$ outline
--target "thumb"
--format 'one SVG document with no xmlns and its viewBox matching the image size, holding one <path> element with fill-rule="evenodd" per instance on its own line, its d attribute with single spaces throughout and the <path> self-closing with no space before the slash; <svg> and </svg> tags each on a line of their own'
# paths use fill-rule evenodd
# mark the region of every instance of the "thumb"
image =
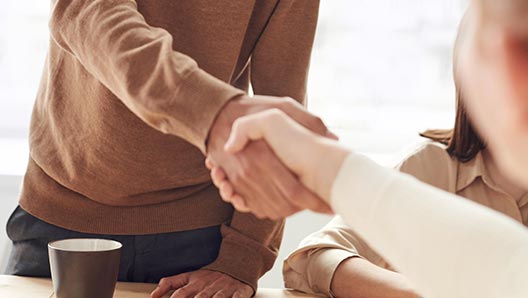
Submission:
<svg viewBox="0 0 528 298">
<path fill-rule="evenodd" d="M 232 130 L 230 135 L 224 147 L 224 150 L 232 154 L 240 151 L 251 141 L 262 139 L 264 136 L 264 131 L 265 127 L 261 120 L 267 116 L 263 113 L 254 114 L 242 117 L 237 119 L 233 124 Z"/>
</svg>

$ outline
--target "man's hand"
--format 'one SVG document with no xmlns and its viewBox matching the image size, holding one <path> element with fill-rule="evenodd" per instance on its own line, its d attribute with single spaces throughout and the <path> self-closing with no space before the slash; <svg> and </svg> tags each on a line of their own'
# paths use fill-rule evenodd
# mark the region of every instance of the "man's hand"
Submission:
<svg viewBox="0 0 528 298">
<path fill-rule="evenodd" d="M 208 144 L 209 163 L 222 168 L 237 194 L 244 198 L 245 204 L 257 217 L 275 219 L 286 217 L 303 209 L 309 209 L 319 212 L 330 213 L 331 211 L 328 205 L 319 197 L 302 185 L 297 176 L 287 169 L 265 142 L 261 141 L 254 142 L 248 145 L 245 150 L 233 155 L 225 152 L 224 146 L 230 134 L 233 122 L 240 117 L 271 109 L 279 109 L 308 129 L 320 135 L 328 137 L 334 137 L 319 118 L 314 116 L 305 110 L 300 104 L 289 98 L 283 98 L 260 96 L 250 97 L 244 96 L 227 104 L 219 114 L 211 129 Z M 292 143 L 288 146 L 296 147 L 296 143 Z M 298 151 L 304 148 L 297 148 Z"/>
<path fill-rule="evenodd" d="M 223 273 L 209 270 L 199 270 L 161 279 L 156 289 L 151 294 L 151 298 L 160 298 L 174 289 L 174 293 L 169 297 L 174 298 L 185 298 L 189 297 L 202 298 L 224 298 L 228 297 L 239 298 L 250 298 L 253 294 L 253 289 L 249 286 Z"/>
</svg>

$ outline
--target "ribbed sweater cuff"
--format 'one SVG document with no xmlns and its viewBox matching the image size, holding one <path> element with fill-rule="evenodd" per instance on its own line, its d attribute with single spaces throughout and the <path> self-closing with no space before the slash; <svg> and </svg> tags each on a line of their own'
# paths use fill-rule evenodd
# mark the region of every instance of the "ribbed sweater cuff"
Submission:
<svg viewBox="0 0 528 298">
<path fill-rule="evenodd" d="M 277 256 L 277 252 L 273 251 L 259 243 L 231 229 L 227 228 L 229 230 L 224 236 L 218 257 L 215 261 L 202 269 L 212 270 L 224 273 L 251 286 L 255 293 L 258 287 L 258 279 L 261 277 L 272 267 Z"/>
</svg>

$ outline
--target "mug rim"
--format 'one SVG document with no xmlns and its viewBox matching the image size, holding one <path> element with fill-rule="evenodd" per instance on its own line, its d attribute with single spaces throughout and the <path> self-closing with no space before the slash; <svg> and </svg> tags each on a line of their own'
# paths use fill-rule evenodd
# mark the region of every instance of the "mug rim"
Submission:
<svg viewBox="0 0 528 298">
<path fill-rule="evenodd" d="M 122 243 L 116 240 L 107 239 L 99 238 L 69 238 L 65 239 L 61 239 L 48 242 L 48 248 L 53 250 L 66 252 L 77 253 L 91 253 L 106 252 L 119 250 L 123 247 Z M 72 241 L 77 241 L 75 240 L 90 241 L 97 241 L 109 242 L 115 244 L 115 247 L 106 249 L 94 250 L 80 250 L 61 248 L 53 245 L 59 242 Z"/>
</svg>

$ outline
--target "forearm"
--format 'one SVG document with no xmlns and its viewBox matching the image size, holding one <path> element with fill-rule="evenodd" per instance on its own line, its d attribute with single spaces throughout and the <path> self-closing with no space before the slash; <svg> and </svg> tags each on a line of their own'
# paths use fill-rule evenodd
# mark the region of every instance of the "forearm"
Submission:
<svg viewBox="0 0 528 298">
<path fill-rule="evenodd" d="M 400 274 L 377 266 L 362 258 L 351 258 L 342 262 L 337 269 L 334 274 L 331 286 L 331 290 L 336 297 L 373 298 L 415 298 L 419 297 L 409 283 L 405 277 Z"/>
</svg>

